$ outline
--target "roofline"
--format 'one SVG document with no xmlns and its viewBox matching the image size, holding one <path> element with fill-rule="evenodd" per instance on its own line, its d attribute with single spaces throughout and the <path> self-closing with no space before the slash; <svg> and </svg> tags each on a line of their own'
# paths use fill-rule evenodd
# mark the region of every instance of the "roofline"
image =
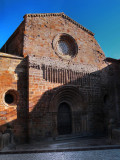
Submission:
<svg viewBox="0 0 120 160">
<path fill-rule="evenodd" d="M 9 54 L 2 52 L 0 52 L 0 57 L 6 58 L 17 59 L 23 60 L 25 58 L 23 57 L 18 56 L 10 54 Z"/>
<path fill-rule="evenodd" d="M 6 41 L 0 49 L 0 52 L 2 52 L 2 49 L 6 46 L 4 45 L 8 45 L 11 40 L 15 37 L 19 30 L 19 29 L 24 22 L 24 19 L 15 30 L 11 35 Z"/>
<path fill-rule="evenodd" d="M 120 63 L 120 59 L 116 59 L 108 57 L 105 59 L 105 61 L 113 63 Z"/>
<path fill-rule="evenodd" d="M 40 13 L 32 14 L 27 14 L 23 17 L 25 18 L 26 17 L 45 17 L 49 16 L 47 17 L 56 16 L 60 16 L 68 20 L 80 28 L 87 32 L 93 36 L 95 35 L 95 34 L 86 28 L 84 27 L 80 24 L 69 17 L 65 14 L 63 13 L 65 12 L 60 12 L 62 13 L 42 13 L 38 14 Z"/>
</svg>

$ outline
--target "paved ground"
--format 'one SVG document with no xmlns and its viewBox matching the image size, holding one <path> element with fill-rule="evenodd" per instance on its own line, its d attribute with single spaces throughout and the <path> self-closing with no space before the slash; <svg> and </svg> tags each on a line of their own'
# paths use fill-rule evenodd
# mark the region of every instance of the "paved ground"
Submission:
<svg viewBox="0 0 120 160">
<path fill-rule="evenodd" d="M 120 149 L 115 149 L 111 150 L 104 150 L 88 151 L 80 151 L 74 152 L 76 151 L 72 152 L 61 152 L 45 153 L 40 153 L 18 154 L 6 154 L 0 155 L 0 160 L 120 160 Z"/>
<path fill-rule="evenodd" d="M 30 160 L 120 160 L 120 145 L 109 140 L 105 138 L 89 138 L 85 137 L 87 138 L 78 138 L 72 139 L 56 140 L 56 141 L 51 139 L 38 141 L 34 141 L 29 144 L 17 145 L 11 145 L 6 148 L 3 149 L 0 153 L 0 160 L 25 160 L 29 159 Z"/>
</svg>

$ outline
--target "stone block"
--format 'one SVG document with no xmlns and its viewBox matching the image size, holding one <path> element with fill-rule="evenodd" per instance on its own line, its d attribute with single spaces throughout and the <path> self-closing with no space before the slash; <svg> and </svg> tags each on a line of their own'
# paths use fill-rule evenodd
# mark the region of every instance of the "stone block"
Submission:
<svg viewBox="0 0 120 160">
<path fill-rule="evenodd" d="M 113 129 L 112 133 L 112 137 L 115 141 L 120 143 L 120 128 L 116 129 Z"/>
<path fill-rule="evenodd" d="M 3 146 L 5 147 L 9 145 L 10 141 L 10 134 L 9 133 L 5 133 L 5 135 L 4 133 L 2 137 L 3 139 Z"/>
<path fill-rule="evenodd" d="M 4 146 L 3 143 L 3 136 L 1 132 L 0 135 L 0 150 L 2 150 Z"/>
</svg>

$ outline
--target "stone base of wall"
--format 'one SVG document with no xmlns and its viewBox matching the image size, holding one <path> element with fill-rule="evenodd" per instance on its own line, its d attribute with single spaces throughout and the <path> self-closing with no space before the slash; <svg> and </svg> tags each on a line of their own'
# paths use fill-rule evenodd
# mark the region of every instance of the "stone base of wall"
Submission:
<svg viewBox="0 0 120 160">
<path fill-rule="evenodd" d="M 5 147 L 7 147 L 10 143 L 10 134 L 9 133 L 5 133 L 5 134 L 0 133 L 0 150 L 1 150 Z"/>
<path fill-rule="evenodd" d="M 120 128 L 116 129 L 113 129 L 112 133 L 112 137 L 116 142 L 120 143 Z"/>
</svg>

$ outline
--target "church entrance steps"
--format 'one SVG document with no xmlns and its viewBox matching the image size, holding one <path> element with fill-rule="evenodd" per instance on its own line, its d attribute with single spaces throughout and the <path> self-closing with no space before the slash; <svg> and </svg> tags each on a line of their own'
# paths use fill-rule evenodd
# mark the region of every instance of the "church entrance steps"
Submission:
<svg viewBox="0 0 120 160">
<path fill-rule="evenodd" d="M 60 135 L 55 138 L 56 141 L 68 140 L 73 139 L 82 138 L 91 137 L 92 135 L 93 134 L 86 133 L 83 133 L 79 134 L 72 134 Z"/>
</svg>

